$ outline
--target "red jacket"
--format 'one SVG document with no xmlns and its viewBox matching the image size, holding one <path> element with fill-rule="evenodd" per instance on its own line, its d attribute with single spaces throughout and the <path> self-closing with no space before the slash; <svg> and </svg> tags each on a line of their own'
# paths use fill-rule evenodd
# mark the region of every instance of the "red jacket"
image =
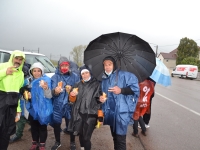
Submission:
<svg viewBox="0 0 200 150">
<path fill-rule="evenodd" d="M 140 116 L 143 116 L 144 114 L 149 112 L 150 106 L 150 100 L 151 96 L 154 92 L 154 83 L 152 81 L 148 80 L 144 80 L 143 82 L 139 83 L 140 90 L 140 94 L 137 104 L 136 109 L 133 115 L 134 120 L 138 120 Z"/>
</svg>

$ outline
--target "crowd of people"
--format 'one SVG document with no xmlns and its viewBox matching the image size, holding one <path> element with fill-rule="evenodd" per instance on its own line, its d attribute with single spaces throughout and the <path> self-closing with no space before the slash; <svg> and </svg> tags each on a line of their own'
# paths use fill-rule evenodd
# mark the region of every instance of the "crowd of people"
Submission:
<svg viewBox="0 0 200 150">
<path fill-rule="evenodd" d="M 132 73 L 120 70 L 114 58 L 110 56 L 106 57 L 102 60 L 104 71 L 102 81 L 98 81 L 93 75 L 89 67 L 85 65 L 79 68 L 79 73 L 70 70 L 70 61 L 65 57 L 61 57 L 54 75 L 50 78 L 44 74 L 44 66 L 39 62 L 28 65 L 25 62 L 26 58 L 22 51 L 14 50 L 8 62 L 0 64 L 0 150 L 7 150 L 9 143 L 19 140 L 23 135 L 24 126 L 27 121 L 30 125 L 30 129 L 32 138 L 32 144 L 30 144 L 30 150 L 45 150 L 45 145 L 48 135 L 47 126 L 49 125 L 53 127 L 55 138 L 55 144 L 51 146 L 51 150 L 57 150 L 61 145 L 60 133 L 63 117 L 66 124 L 65 132 L 70 135 L 69 145 L 71 150 L 76 150 L 75 140 L 75 136 L 79 136 L 79 142 L 82 150 L 91 150 L 92 145 L 91 140 L 92 134 L 98 122 L 100 122 L 104 125 L 109 125 L 111 134 L 113 138 L 114 150 L 126 150 L 126 136 L 129 123 L 133 123 L 133 136 L 138 138 L 138 121 L 142 130 L 142 134 L 146 137 L 146 128 L 150 120 L 151 108 L 151 102 L 154 95 L 154 90 L 155 82 L 149 79 L 139 84 L 137 77 Z"/>
</svg>

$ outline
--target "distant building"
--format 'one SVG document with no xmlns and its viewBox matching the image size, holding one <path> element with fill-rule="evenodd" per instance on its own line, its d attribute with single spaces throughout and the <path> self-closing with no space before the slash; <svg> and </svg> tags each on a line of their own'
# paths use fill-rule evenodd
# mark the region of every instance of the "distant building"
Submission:
<svg viewBox="0 0 200 150">
<path fill-rule="evenodd" d="M 169 70 L 173 70 L 176 66 L 176 62 L 177 54 L 178 49 L 174 49 L 174 50 L 168 53 L 160 52 L 160 54 L 158 56 L 159 59 L 166 65 Z M 198 45 L 199 49 L 199 61 L 200 59 L 200 48 Z"/>
<path fill-rule="evenodd" d="M 160 54 L 158 56 L 159 59 L 165 64 L 168 69 L 173 70 L 174 67 L 175 69 L 176 65 L 177 51 L 179 50 L 176 49 L 168 53 L 160 52 Z"/>
</svg>

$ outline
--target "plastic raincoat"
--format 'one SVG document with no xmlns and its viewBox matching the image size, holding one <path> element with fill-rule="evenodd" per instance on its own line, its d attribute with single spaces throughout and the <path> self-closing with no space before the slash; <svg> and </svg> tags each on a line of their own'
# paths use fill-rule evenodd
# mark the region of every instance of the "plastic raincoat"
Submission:
<svg viewBox="0 0 200 150">
<path fill-rule="evenodd" d="M 12 75 L 6 75 L 6 72 L 7 68 L 13 66 L 13 61 L 14 55 L 25 57 L 24 53 L 21 51 L 15 50 L 17 51 L 13 51 L 8 62 L 0 64 L 0 128 L 3 123 L 3 127 L 6 127 L 5 131 L 4 129 L 3 129 L 7 134 L 11 134 L 15 133 L 15 116 L 17 111 L 17 107 L 19 98 L 19 89 L 23 86 L 24 78 L 24 74 L 22 71 L 24 61 L 24 59 L 22 63 L 18 68 L 16 72 L 15 73 L 14 71 Z M 3 122 L 3 118 L 8 121 Z"/>
<path fill-rule="evenodd" d="M 62 74 L 59 67 L 61 63 L 67 61 L 67 62 L 69 61 L 64 58 L 66 57 L 61 57 L 61 58 L 58 62 L 58 68 L 57 68 L 55 73 L 52 77 L 51 79 L 52 85 L 51 85 L 53 90 L 54 89 L 58 86 L 58 82 L 62 81 L 63 83 L 63 90 L 60 94 L 56 96 L 55 94 L 53 97 L 53 122 L 56 123 L 62 123 L 62 118 L 64 117 L 68 119 L 72 118 L 71 117 L 70 112 L 71 114 L 71 105 L 68 104 L 68 94 L 65 89 L 65 86 L 68 85 L 74 86 L 80 79 L 78 75 L 72 72 L 70 72 L 67 74 Z"/>
<path fill-rule="evenodd" d="M 52 103 L 52 99 L 50 98 L 45 97 L 44 91 L 42 87 L 40 85 L 40 81 L 43 80 L 48 83 L 48 87 L 51 91 L 51 78 L 50 78 L 44 74 L 44 70 L 42 70 L 43 67 L 39 66 L 42 64 L 38 63 L 34 63 L 31 67 L 29 71 L 30 73 L 30 75 L 33 79 L 30 84 L 31 100 L 30 100 L 26 103 L 26 107 L 29 112 L 33 118 L 34 120 L 38 120 L 39 121 L 41 125 L 47 125 L 52 122 L 51 121 L 53 109 Z M 34 68 L 40 68 L 42 71 L 42 75 L 40 78 L 34 79 L 31 73 L 31 70 Z"/>
<path fill-rule="evenodd" d="M 127 131 L 128 124 L 132 122 L 133 123 L 132 115 L 135 110 L 139 95 L 139 89 L 138 80 L 136 76 L 134 74 L 127 72 L 119 70 L 115 70 L 110 76 L 103 75 L 102 80 L 102 92 L 104 92 L 107 94 L 107 98 L 106 102 L 102 104 L 102 106 L 104 114 L 104 123 L 105 125 L 109 125 L 113 127 L 113 131 L 114 129 L 118 135 L 126 135 Z M 119 88 L 130 87 L 131 89 L 134 93 L 133 95 L 127 95 L 119 94 L 117 95 L 111 92 L 107 92 L 110 87 L 115 87 L 113 86 L 118 86 Z"/>
</svg>

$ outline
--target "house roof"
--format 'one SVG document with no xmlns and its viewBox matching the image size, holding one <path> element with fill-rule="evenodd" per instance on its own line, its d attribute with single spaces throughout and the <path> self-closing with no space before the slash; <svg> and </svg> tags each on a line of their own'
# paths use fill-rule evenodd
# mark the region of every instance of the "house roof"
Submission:
<svg viewBox="0 0 200 150">
<path fill-rule="evenodd" d="M 174 50 L 168 53 L 161 52 L 160 55 L 162 55 L 164 59 L 176 59 L 177 57 L 176 52 L 177 54 L 177 51 L 179 50 L 175 49 Z"/>
<path fill-rule="evenodd" d="M 177 58 L 177 54 L 176 54 L 178 50 L 177 48 L 168 53 L 160 52 L 159 56 L 160 55 L 162 55 L 164 59 L 171 59 L 175 60 Z M 200 48 L 198 45 L 199 50 L 200 52 Z"/>
</svg>

